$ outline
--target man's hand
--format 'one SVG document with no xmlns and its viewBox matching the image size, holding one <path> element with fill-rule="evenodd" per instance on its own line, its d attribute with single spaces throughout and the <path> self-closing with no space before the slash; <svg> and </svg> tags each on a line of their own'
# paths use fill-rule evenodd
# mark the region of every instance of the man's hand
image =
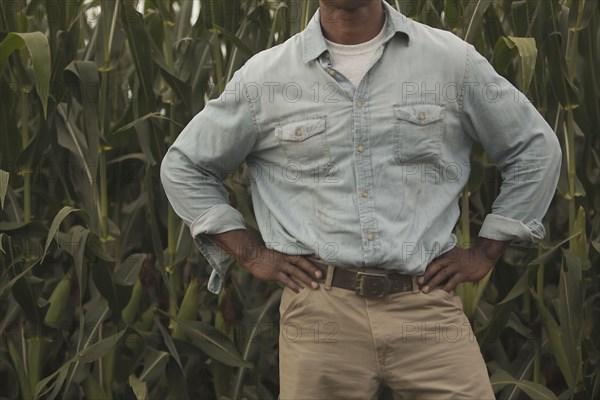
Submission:
<svg viewBox="0 0 600 400">
<path fill-rule="evenodd" d="M 456 247 L 433 260 L 427 267 L 425 273 L 416 280 L 422 287 L 422 292 L 427 293 L 434 288 L 445 282 L 442 289 L 448 292 L 454 290 L 457 285 L 462 282 L 474 282 L 478 281 L 487 275 L 495 265 L 502 255 L 508 245 L 508 242 L 498 241 L 479 237 L 474 246 L 470 249 L 461 249 Z"/>
<path fill-rule="evenodd" d="M 269 249 L 255 242 L 245 230 L 236 230 L 214 235 L 208 235 L 209 238 L 221 246 L 255 277 L 260 280 L 281 282 L 297 293 L 303 288 L 291 278 L 294 278 L 312 289 L 318 289 L 319 285 L 313 277 L 322 278 L 322 272 L 303 256 L 291 256 Z"/>
<path fill-rule="evenodd" d="M 320 278 L 323 274 L 313 264 L 304 257 L 286 255 L 277 251 L 268 249 L 262 245 L 252 250 L 253 255 L 240 263 L 257 279 L 268 281 L 280 281 L 291 289 L 297 293 L 303 288 L 296 283 L 292 277 L 302 282 L 307 286 L 313 289 L 318 289 L 319 285 L 312 277 Z"/>
</svg>

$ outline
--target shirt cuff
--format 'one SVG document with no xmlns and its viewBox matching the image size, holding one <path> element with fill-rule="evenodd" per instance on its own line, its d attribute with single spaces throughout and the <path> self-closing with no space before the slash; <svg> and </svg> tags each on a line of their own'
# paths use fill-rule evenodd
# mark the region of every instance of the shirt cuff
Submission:
<svg viewBox="0 0 600 400">
<path fill-rule="evenodd" d="M 485 219 L 479 234 L 480 237 L 501 241 L 510 241 L 514 240 L 532 243 L 536 243 L 545 237 L 545 228 L 539 221 L 533 220 L 525 225 L 522 221 L 494 214 L 488 214 Z"/>
<path fill-rule="evenodd" d="M 214 206 L 195 219 L 190 226 L 190 230 L 196 244 L 202 254 L 213 269 L 207 287 L 209 291 L 216 294 L 220 291 L 223 282 L 227 271 L 234 260 L 224 249 L 209 239 L 206 235 L 222 233 L 238 229 L 246 229 L 242 214 L 231 206 L 223 204 Z"/>
</svg>

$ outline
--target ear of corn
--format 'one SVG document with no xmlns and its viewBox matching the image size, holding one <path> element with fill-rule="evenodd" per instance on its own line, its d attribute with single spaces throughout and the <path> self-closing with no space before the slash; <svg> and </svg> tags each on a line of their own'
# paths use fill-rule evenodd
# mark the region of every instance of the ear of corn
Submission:
<svg viewBox="0 0 600 400">
<path fill-rule="evenodd" d="M 121 312 L 123 321 L 127 324 L 132 324 L 135 320 L 136 314 L 138 311 L 141 298 L 142 294 L 142 286 L 139 278 L 134 285 L 130 299 L 128 303 L 125 307 Z"/>
<path fill-rule="evenodd" d="M 181 320 L 195 320 L 198 310 L 199 281 L 197 279 L 193 279 L 189 284 L 185 293 L 178 312 L 177 318 Z M 176 322 L 171 321 L 170 326 L 172 330 L 172 338 L 184 341 L 188 338 L 185 332 L 180 328 Z"/>
<path fill-rule="evenodd" d="M 154 321 L 154 313 L 158 305 L 155 303 L 153 303 L 142 313 L 139 320 L 135 322 L 135 327 L 143 331 L 151 331 Z"/>
<path fill-rule="evenodd" d="M 71 291 L 72 285 L 71 281 L 72 279 L 70 275 L 68 275 L 61 279 L 54 289 L 49 299 L 49 307 L 44 318 L 44 323 L 49 326 L 54 327 L 60 327 L 66 316 L 66 312 L 71 300 Z"/>
</svg>

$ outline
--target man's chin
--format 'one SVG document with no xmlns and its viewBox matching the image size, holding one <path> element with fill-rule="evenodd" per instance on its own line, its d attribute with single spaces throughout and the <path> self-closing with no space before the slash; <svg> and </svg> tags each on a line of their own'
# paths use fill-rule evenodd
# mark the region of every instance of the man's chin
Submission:
<svg viewBox="0 0 600 400">
<path fill-rule="evenodd" d="M 368 4 L 380 1 L 378 0 L 321 0 L 323 4 L 329 7 L 333 7 L 345 10 L 350 11 L 356 10 L 363 7 Z"/>
</svg>

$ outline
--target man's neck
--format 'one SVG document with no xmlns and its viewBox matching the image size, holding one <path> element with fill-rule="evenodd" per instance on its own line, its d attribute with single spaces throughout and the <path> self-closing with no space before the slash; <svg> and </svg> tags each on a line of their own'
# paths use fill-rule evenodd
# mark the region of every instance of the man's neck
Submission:
<svg viewBox="0 0 600 400">
<path fill-rule="evenodd" d="M 347 5 L 343 3 L 353 3 L 353 0 L 320 0 L 320 18 L 321 26 L 324 36 L 329 40 L 336 43 L 347 45 L 351 45 L 363 43 L 372 39 L 379 34 L 385 21 L 385 15 L 381 1 L 373 0 L 354 0 L 354 5 Z"/>
</svg>

